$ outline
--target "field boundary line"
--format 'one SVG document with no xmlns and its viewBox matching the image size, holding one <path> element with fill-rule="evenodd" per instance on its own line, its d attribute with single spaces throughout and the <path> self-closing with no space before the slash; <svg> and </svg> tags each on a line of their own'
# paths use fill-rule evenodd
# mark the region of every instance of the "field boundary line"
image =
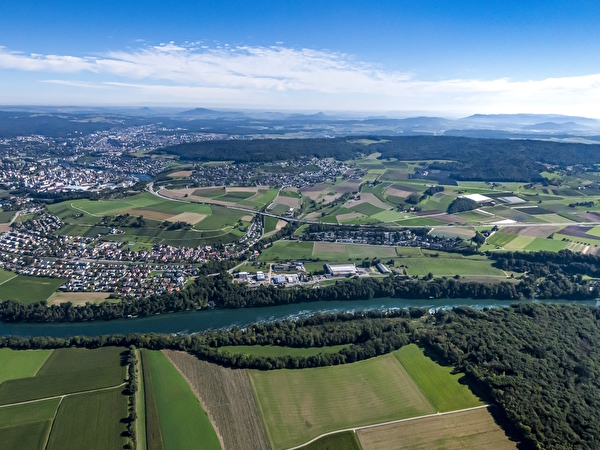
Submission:
<svg viewBox="0 0 600 450">
<path fill-rule="evenodd" d="M 14 276 L 0 283 L 0 285 L 2 285 L 15 278 L 19 276 L 16 273 Z"/>
<path fill-rule="evenodd" d="M 297 450 L 318 440 L 324 437 L 331 435 L 350 431 L 355 432 L 366 429 L 374 428 L 411 421 L 428 418 L 448 415 L 491 407 L 496 405 L 490 404 L 483 405 L 446 412 L 441 412 L 408 418 L 385 422 L 375 424 L 342 429 L 329 432 L 322 434 L 314 438 L 309 441 L 297 446 L 286 449 L 288 450 Z"/>
<path fill-rule="evenodd" d="M 169 356 L 163 351 L 161 352 L 182 377 L 186 382 L 199 401 L 206 414 L 207 414 L 220 443 L 222 449 L 225 449 L 223 438 L 217 426 L 212 414 L 206 406 L 206 405 L 200 394 L 200 392 L 195 389 L 190 381 L 179 368 Z"/>
<path fill-rule="evenodd" d="M 51 425 L 47 435 L 46 440 L 44 447 L 44 450 L 47 450 L 49 442 L 50 437 L 55 424 L 55 421 L 58 414 L 58 412 L 64 398 L 65 397 L 61 397 L 59 402 L 56 408 L 54 415 L 52 419 Z"/>
<path fill-rule="evenodd" d="M 82 391 L 71 393 L 36 399 L 27 401 L 8 404 L 4 405 L 0 405 L 0 408 L 4 408 L 23 405 L 28 404 L 35 403 L 48 400 L 56 399 L 60 398 L 61 400 L 67 397 L 84 394 L 115 389 L 124 386 L 128 383 L 124 382 L 121 384 L 109 387 L 99 388 L 90 390 Z"/>
<path fill-rule="evenodd" d="M 81 212 L 97 218 L 103 217 L 89 212 L 83 209 L 73 205 L 73 203 L 71 203 L 70 206 L 74 209 Z"/>
</svg>

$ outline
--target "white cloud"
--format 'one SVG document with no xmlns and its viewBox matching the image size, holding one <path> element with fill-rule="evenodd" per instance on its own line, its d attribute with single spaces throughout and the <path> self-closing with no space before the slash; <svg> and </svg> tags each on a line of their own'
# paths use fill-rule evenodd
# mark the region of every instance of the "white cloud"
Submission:
<svg viewBox="0 0 600 450">
<path fill-rule="evenodd" d="M 43 80 L 48 83 L 79 88 L 78 97 L 93 104 L 98 98 L 84 90 L 91 87 L 116 88 L 122 102 L 139 103 L 150 97 L 165 103 L 178 104 L 210 101 L 212 105 L 223 104 L 248 107 L 371 110 L 422 110 L 446 112 L 555 112 L 598 117 L 597 106 L 600 102 L 600 74 L 526 81 L 514 81 L 505 77 L 492 80 L 462 79 L 435 81 L 420 80 L 413 74 L 389 70 L 361 61 L 342 53 L 319 50 L 289 48 L 279 44 L 272 47 L 223 45 L 210 48 L 197 42 L 180 45 L 170 42 L 155 46 L 144 45 L 134 50 L 109 52 L 105 54 L 84 56 L 25 54 L 0 47 L 0 81 L 2 81 L 2 69 L 45 74 Z M 1 82 L 0 104 L 5 90 L 11 89 L 9 83 Z M 73 81 L 72 76 L 83 77 L 86 81 Z"/>
</svg>

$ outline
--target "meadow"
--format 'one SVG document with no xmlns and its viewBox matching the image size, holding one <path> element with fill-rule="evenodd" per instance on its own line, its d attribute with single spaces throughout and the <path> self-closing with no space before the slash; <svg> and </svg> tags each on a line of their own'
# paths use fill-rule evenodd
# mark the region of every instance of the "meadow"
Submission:
<svg viewBox="0 0 600 450">
<path fill-rule="evenodd" d="M 0 384 L 8 380 L 19 379 L 23 378 L 34 377 L 53 352 L 52 350 L 36 350 L 18 351 L 6 348 L 0 349 Z"/>
<path fill-rule="evenodd" d="M 380 357 L 347 365 L 296 370 L 249 371 L 250 376 L 269 439 L 273 448 L 278 449 L 301 444 L 323 433 L 360 425 L 364 425 L 436 412 L 393 354 Z"/>
<path fill-rule="evenodd" d="M 47 300 L 59 287 L 65 283 L 65 280 L 57 278 L 36 277 L 20 275 L 11 279 L 0 285 L 0 300 L 14 300 L 26 304 Z"/>
<path fill-rule="evenodd" d="M 466 384 L 460 384 L 461 374 L 453 374 L 453 367 L 442 366 L 425 356 L 423 349 L 414 344 L 410 344 L 393 353 L 425 396 L 438 412 L 444 412 L 473 407 L 484 404 L 470 391 Z"/>
<path fill-rule="evenodd" d="M 145 355 L 144 363 L 149 365 L 152 387 L 156 401 L 156 406 L 164 450 L 182 450 L 198 448 L 198 444 L 202 442 L 202 448 L 209 449 L 220 449 L 220 443 L 208 416 L 201 406 L 199 401 L 186 381 L 161 351 L 144 351 Z"/>
</svg>

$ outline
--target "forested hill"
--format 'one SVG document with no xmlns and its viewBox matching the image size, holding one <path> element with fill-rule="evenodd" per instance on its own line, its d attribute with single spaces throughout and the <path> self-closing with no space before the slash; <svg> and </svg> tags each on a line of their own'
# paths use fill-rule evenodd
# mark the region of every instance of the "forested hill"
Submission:
<svg viewBox="0 0 600 450">
<path fill-rule="evenodd" d="M 443 136 L 407 136 L 403 137 L 385 137 L 380 141 L 366 146 L 357 138 L 311 139 L 229 140 L 188 143 L 161 149 L 157 152 L 176 155 L 185 160 L 202 161 L 214 160 L 244 162 L 268 162 L 297 159 L 304 157 L 333 157 L 339 160 L 350 160 L 362 154 L 381 153 L 381 158 L 397 158 L 403 160 L 423 160 L 454 161 L 450 163 L 434 163 L 430 168 L 450 171 L 452 178 L 462 180 L 501 181 L 538 181 L 542 179 L 539 173 L 543 168 L 542 163 L 562 166 L 600 163 L 600 145 L 592 145 L 530 140 L 484 139 Z M 378 138 L 368 137 L 373 140 Z"/>
</svg>

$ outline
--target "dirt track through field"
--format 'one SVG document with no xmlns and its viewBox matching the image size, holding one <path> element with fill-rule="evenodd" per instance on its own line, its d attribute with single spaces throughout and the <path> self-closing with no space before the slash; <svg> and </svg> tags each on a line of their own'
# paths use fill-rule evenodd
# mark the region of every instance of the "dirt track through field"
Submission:
<svg viewBox="0 0 600 450">
<path fill-rule="evenodd" d="M 398 449 L 408 448 L 413 449 L 426 449 L 442 447 L 449 450 L 469 448 L 482 448 L 500 450 L 517 449 L 517 443 L 510 440 L 495 422 L 487 407 L 452 414 L 432 416 L 418 420 L 359 430 L 357 434 L 364 450 L 386 450 L 391 448 Z M 443 446 L 439 445 L 443 442 Z"/>
<path fill-rule="evenodd" d="M 193 356 L 184 352 L 164 350 L 165 355 L 184 376 L 196 394 L 199 398 L 226 450 L 231 449 L 265 450 L 269 449 L 258 409 L 254 397 L 247 372 L 243 370 L 226 368 L 200 360 Z"/>
</svg>

